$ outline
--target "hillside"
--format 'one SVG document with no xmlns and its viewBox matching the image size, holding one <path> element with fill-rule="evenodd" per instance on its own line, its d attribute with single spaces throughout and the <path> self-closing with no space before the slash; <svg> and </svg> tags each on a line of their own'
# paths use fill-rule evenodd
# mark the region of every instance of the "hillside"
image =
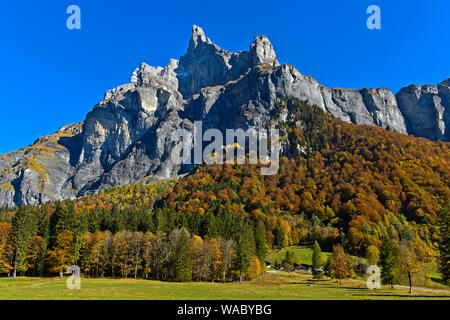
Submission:
<svg viewBox="0 0 450 320">
<path fill-rule="evenodd" d="M 329 248 L 332 243 L 341 242 L 353 253 L 362 255 L 366 247 L 372 244 L 379 246 L 381 237 L 386 235 L 393 239 L 420 239 L 430 248 L 435 247 L 438 237 L 436 224 L 437 212 L 450 200 L 450 144 L 393 133 L 370 126 L 356 126 L 331 117 L 319 109 L 307 105 L 295 99 L 286 99 L 281 103 L 293 116 L 284 123 L 285 136 L 280 139 L 287 141 L 287 157 L 281 159 L 279 174 L 272 176 L 259 176 L 256 166 L 207 166 L 199 168 L 197 173 L 179 181 L 160 208 L 168 214 L 192 215 L 201 212 L 205 215 L 214 215 L 217 219 L 223 211 L 232 215 L 242 215 L 261 222 L 270 245 L 282 247 L 316 239 Z"/>
<path fill-rule="evenodd" d="M 331 250 L 332 244 L 341 243 L 351 253 L 362 257 L 369 245 L 380 246 L 380 239 L 385 235 L 396 241 L 405 239 L 420 243 L 431 252 L 435 250 L 439 236 L 436 221 L 439 210 L 450 200 L 450 144 L 390 132 L 371 126 L 357 126 L 332 117 L 321 110 L 294 99 L 282 99 L 279 110 L 287 109 L 291 115 L 281 126 L 286 156 L 281 158 L 279 173 L 272 176 L 261 176 L 257 165 L 211 165 L 198 167 L 195 173 L 177 181 L 168 181 L 146 185 L 136 185 L 106 189 L 97 194 L 62 203 L 51 203 L 25 209 L 40 217 L 39 234 L 50 239 L 57 234 L 48 236 L 45 224 L 59 225 L 57 229 L 50 229 L 50 233 L 68 230 L 77 233 L 127 230 L 156 233 L 161 231 L 168 233 L 178 227 L 184 227 L 191 233 L 202 238 L 224 238 L 239 241 L 243 231 L 250 226 L 251 250 L 263 261 L 268 248 L 280 248 L 318 240 L 324 250 Z M 15 210 L 3 210 L 0 216 L 2 221 L 10 222 Z M 55 209 L 59 212 L 58 217 L 52 218 Z"/>
<path fill-rule="evenodd" d="M 144 180 L 149 182 L 167 179 L 177 179 L 192 168 L 172 163 L 171 155 L 175 148 L 170 136 L 174 131 L 181 128 L 193 133 L 195 121 L 199 121 L 205 129 L 216 128 L 224 132 L 228 129 L 268 128 L 271 122 L 282 122 L 285 114 L 281 113 L 278 118 L 272 118 L 279 108 L 279 100 L 288 97 L 294 97 L 316 106 L 333 116 L 349 123 L 376 126 L 390 131 L 423 137 L 433 140 L 449 141 L 450 119 L 449 115 L 450 91 L 450 79 L 445 80 L 437 85 L 412 85 L 404 88 L 396 94 L 386 88 L 372 88 L 352 89 L 328 88 L 321 85 L 312 77 L 304 75 L 290 64 L 280 65 L 272 45 L 266 36 L 256 36 L 248 50 L 235 53 L 222 49 L 211 41 L 200 27 L 193 25 L 191 38 L 186 53 L 179 60 L 171 59 L 165 67 L 153 67 L 143 62 L 134 71 L 129 82 L 107 91 L 103 100 L 95 105 L 82 122 L 61 128 L 57 133 L 41 138 L 27 148 L 0 156 L 0 206 L 38 205 L 46 202 L 76 198 L 92 194 L 106 188 L 138 183 Z"/>
</svg>

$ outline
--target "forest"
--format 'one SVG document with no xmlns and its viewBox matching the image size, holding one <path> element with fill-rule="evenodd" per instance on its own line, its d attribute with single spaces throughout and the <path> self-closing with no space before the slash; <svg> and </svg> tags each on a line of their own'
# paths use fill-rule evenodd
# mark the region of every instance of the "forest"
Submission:
<svg viewBox="0 0 450 320">
<path fill-rule="evenodd" d="M 265 258 L 269 250 L 280 249 L 293 245 L 318 243 L 322 249 L 340 254 L 341 247 L 348 254 L 366 257 L 375 249 L 382 254 L 387 238 L 400 250 L 406 241 L 410 244 L 408 248 L 420 248 L 421 255 L 431 258 L 439 257 L 442 265 L 448 265 L 448 241 L 442 221 L 450 199 L 450 144 L 390 132 L 376 127 L 355 125 L 333 118 L 318 108 L 290 98 L 281 100 L 272 117 L 277 118 L 280 111 L 287 110 L 291 116 L 279 124 L 283 153 L 278 174 L 271 176 L 260 176 L 260 165 L 205 165 L 196 167 L 193 173 L 177 181 L 169 180 L 146 185 L 133 185 L 107 189 L 80 199 L 49 203 L 34 207 L 0 208 L 0 275 L 61 275 L 70 264 L 78 264 L 85 276 L 137 277 L 176 281 L 225 281 L 256 278 L 265 268 Z"/>
</svg>

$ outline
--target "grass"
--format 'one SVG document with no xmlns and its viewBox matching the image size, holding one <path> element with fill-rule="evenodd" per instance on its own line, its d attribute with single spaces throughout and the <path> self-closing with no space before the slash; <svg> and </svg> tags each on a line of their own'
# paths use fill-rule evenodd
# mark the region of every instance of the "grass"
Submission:
<svg viewBox="0 0 450 320">
<path fill-rule="evenodd" d="M 308 246 L 290 246 L 292 247 L 285 248 L 278 251 L 273 251 L 268 254 L 266 260 L 268 262 L 273 266 L 276 258 L 280 264 L 285 258 L 287 250 L 289 250 L 294 253 L 294 255 L 300 258 L 300 263 L 305 264 L 312 265 L 312 261 L 313 249 Z M 419 287 L 424 287 L 436 289 L 449 289 L 442 281 L 441 276 L 439 272 L 437 272 L 437 266 L 435 260 L 426 265 L 424 270 L 426 274 L 431 278 L 426 284 L 422 283 L 416 285 Z M 330 252 L 322 252 L 322 258 L 327 259 L 331 254 Z M 366 277 L 359 275 L 354 275 L 354 277 L 360 280 L 364 280 Z M 354 256 L 354 257 L 363 261 L 367 264 L 366 258 L 359 258 Z"/>
<path fill-rule="evenodd" d="M 40 299 L 88 299 L 97 300 L 101 299 L 114 300 L 118 299 L 157 300 L 188 300 L 197 299 L 220 300 L 246 299 L 251 300 L 257 299 L 266 300 L 337 300 L 408 299 L 450 299 L 450 293 L 436 293 L 416 290 L 411 296 L 407 289 L 399 288 L 391 289 L 385 286 L 380 290 L 368 290 L 364 281 L 354 280 L 344 280 L 342 285 L 338 284 L 336 280 L 313 280 L 310 275 L 291 273 L 280 272 L 263 274 L 262 278 L 245 283 L 186 283 L 164 282 L 151 280 L 133 279 L 81 279 L 81 290 L 67 290 L 65 279 L 55 278 L 34 278 L 20 277 L 15 279 L 11 278 L 0 278 L 0 299 Z"/>
<path fill-rule="evenodd" d="M 450 299 L 450 288 L 439 283 L 440 275 L 430 270 L 433 282 L 440 284 L 434 287 L 447 292 L 435 292 L 416 290 L 410 295 L 407 288 L 397 288 L 393 289 L 384 285 L 381 290 L 368 290 L 364 280 L 352 279 L 344 280 L 342 286 L 335 280 L 328 279 L 319 281 L 313 279 L 309 274 L 278 272 L 267 272 L 259 279 L 244 283 L 206 283 L 202 282 L 180 283 L 138 279 L 81 279 L 81 290 L 69 290 L 66 286 L 66 279 L 54 278 L 35 278 L 19 277 L 15 279 L 11 278 L 0 278 L 0 299 L 72 299 L 113 300 L 117 299 L 158 300 L 200 300 L 204 299 L 215 300 L 234 300 L 238 299 L 259 300 L 366 300 L 441 299 Z M 287 250 L 291 250 L 300 258 L 302 263 L 311 264 L 312 249 L 305 246 L 295 246 L 276 252 L 271 252 L 266 260 L 273 263 L 277 257 L 280 262 L 284 258 Z M 331 253 L 323 252 L 323 258 L 327 257 Z"/>
<path fill-rule="evenodd" d="M 304 246 L 293 246 L 277 251 L 273 251 L 269 253 L 266 259 L 272 266 L 276 259 L 281 263 L 285 259 L 286 253 L 288 250 L 293 252 L 295 256 L 299 257 L 302 264 L 312 265 L 312 259 L 313 251 L 310 247 Z M 322 258 L 327 259 L 332 253 L 326 252 L 322 252 Z"/>
</svg>

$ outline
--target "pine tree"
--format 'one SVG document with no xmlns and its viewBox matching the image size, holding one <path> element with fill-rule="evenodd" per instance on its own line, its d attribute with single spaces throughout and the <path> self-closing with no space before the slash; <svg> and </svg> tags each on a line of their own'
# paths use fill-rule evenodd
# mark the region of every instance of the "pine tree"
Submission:
<svg viewBox="0 0 450 320">
<path fill-rule="evenodd" d="M 12 223 L 14 234 L 13 240 L 15 249 L 14 256 L 14 266 L 13 276 L 16 277 L 17 271 L 25 272 L 28 268 L 26 261 L 28 249 L 30 242 L 31 238 L 37 233 L 37 222 L 34 213 L 26 207 L 21 206 L 15 214 L 13 218 Z"/>
<path fill-rule="evenodd" d="M 439 262 L 439 271 L 441 272 L 444 283 L 450 284 L 450 202 L 445 208 L 441 210 L 439 218 L 440 233 L 439 248 L 440 253 Z"/>
<path fill-rule="evenodd" d="M 312 260 L 312 273 L 314 278 L 318 278 L 319 279 L 321 278 L 323 274 L 322 263 L 322 258 L 321 249 L 317 241 L 315 241 L 314 246 Z"/>
<path fill-rule="evenodd" d="M 334 278 L 334 271 L 332 267 L 332 262 L 331 257 L 330 255 L 327 259 L 324 269 L 325 275 L 330 278 Z"/>
<path fill-rule="evenodd" d="M 266 257 L 268 249 L 267 240 L 262 228 L 259 224 L 255 224 L 254 234 L 255 238 L 256 254 L 260 261 L 264 261 Z"/>
<path fill-rule="evenodd" d="M 274 264 L 274 268 L 278 270 L 280 266 L 280 264 L 278 260 L 278 258 L 276 258 Z"/>
<path fill-rule="evenodd" d="M 56 243 L 57 236 L 66 230 L 70 230 L 69 215 L 67 208 L 62 202 L 57 202 L 55 210 L 51 215 L 49 221 L 49 231 L 50 239 L 49 244 L 52 249 Z"/>
<path fill-rule="evenodd" d="M 396 270 L 398 263 L 398 253 L 394 243 L 390 238 L 384 237 L 382 240 L 382 244 L 380 249 L 379 258 L 379 262 L 381 270 L 381 278 L 383 284 L 389 285 L 393 288 L 394 283 L 396 280 Z"/>
<path fill-rule="evenodd" d="M 190 236 L 187 230 L 183 228 L 184 229 L 177 229 L 173 230 L 169 237 L 170 249 L 172 253 L 172 258 L 171 263 L 173 270 L 173 280 L 178 281 L 192 281 L 192 266 L 193 266 L 191 250 L 189 244 L 189 240 Z"/>
<path fill-rule="evenodd" d="M 289 249 L 286 253 L 285 258 L 282 264 L 284 270 L 290 272 L 294 270 L 294 253 L 290 250 Z"/>
<path fill-rule="evenodd" d="M 246 272 L 250 264 L 250 257 L 252 256 L 254 249 L 254 243 L 251 242 L 255 240 L 254 239 L 252 229 L 247 225 L 245 225 L 242 230 L 238 237 L 236 251 L 236 268 L 239 273 L 239 279 L 241 283 L 243 276 Z"/>
</svg>

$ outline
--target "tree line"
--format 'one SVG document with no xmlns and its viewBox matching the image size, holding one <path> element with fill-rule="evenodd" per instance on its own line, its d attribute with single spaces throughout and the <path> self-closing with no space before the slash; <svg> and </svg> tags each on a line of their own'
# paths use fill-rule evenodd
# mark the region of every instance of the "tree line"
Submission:
<svg viewBox="0 0 450 320">
<path fill-rule="evenodd" d="M 92 223 L 95 218 L 82 213 L 77 213 L 73 206 L 58 202 L 54 211 L 49 215 L 42 208 L 38 214 L 33 207 L 20 207 L 9 222 L 0 222 L 0 274 L 13 276 L 20 275 L 34 276 L 63 275 L 69 265 L 76 264 L 87 277 L 135 277 L 172 281 L 218 281 L 252 279 L 256 277 L 265 269 L 266 241 L 258 224 L 238 217 L 230 217 L 225 227 L 233 233 L 224 232 L 228 237 L 220 235 L 213 237 L 207 234 L 202 236 L 191 233 L 182 223 L 178 226 L 174 223 L 171 228 L 164 231 L 155 227 L 153 221 L 161 218 L 156 214 L 147 213 L 144 219 L 144 213 L 130 211 L 110 213 L 106 211 L 97 212 L 97 223 Z M 107 217 L 116 217 L 110 221 Z M 113 226 L 112 231 L 106 228 Z M 208 229 L 207 223 L 205 227 L 206 233 Z M 196 231 L 201 229 L 190 227 Z"/>
</svg>

